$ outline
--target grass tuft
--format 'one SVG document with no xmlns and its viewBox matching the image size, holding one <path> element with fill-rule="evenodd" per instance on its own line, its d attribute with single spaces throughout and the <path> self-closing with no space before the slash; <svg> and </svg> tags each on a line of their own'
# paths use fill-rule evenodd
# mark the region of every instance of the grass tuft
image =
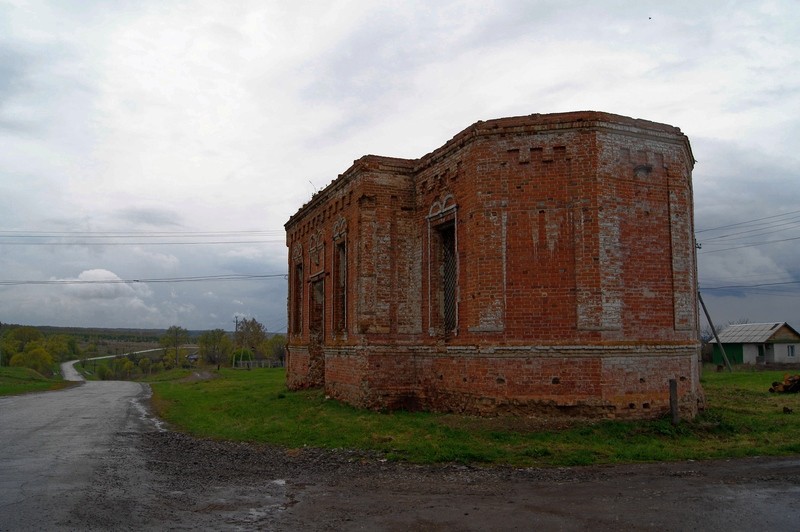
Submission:
<svg viewBox="0 0 800 532">
<path fill-rule="evenodd" d="M 62 389 L 74 384 L 58 379 L 48 379 L 32 369 L 20 367 L 0 367 L 0 396 Z"/>
<path fill-rule="evenodd" d="M 795 454 L 800 451 L 800 424 L 784 408 L 800 413 L 800 395 L 778 395 L 767 392 L 772 381 L 782 379 L 782 372 L 742 371 L 731 373 L 708 373 L 702 378 L 708 408 L 695 419 L 673 426 L 667 418 L 648 421 L 610 421 L 584 422 L 507 417 L 483 418 L 450 414 L 363 411 L 324 397 L 322 390 L 287 391 L 284 372 L 281 368 L 240 371 L 222 369 L 214 379 L 193 381 L 178 377 L 153 383 L 155 409 L 167 421 L 196 436 L 228 440 L 263 442 L 293 448 L 311 447 L 364 449 L 381 453 L 387 460 L 404 460 L 421 463 L 444 462 L 494 464 L 507 464 L 515 466 L 557 466 Z"/>
</svg>

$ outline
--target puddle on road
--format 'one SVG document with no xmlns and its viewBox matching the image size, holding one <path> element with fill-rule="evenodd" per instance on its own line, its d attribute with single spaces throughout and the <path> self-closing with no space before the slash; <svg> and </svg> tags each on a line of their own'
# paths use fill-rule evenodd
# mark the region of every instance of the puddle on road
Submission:
<svg viewBox="0 0 800 532">
<path fill-rule="evenodd" d="M 215 486 L 208 491 L 204 499 L 196 502 L 191 511 L 195 514 L 212 514 L 220 518 L 233 530 L 252 530 L 254 526 L 259 529 L 263 526 L 274 525 L 274 521 L 277 516 L 296 503 L 294 496 L 287 492 L 286 480 L 278 479 L 258 486 Z"/>
<path fill-rule="evenodd" d="M 151 392 L 149 387 L 145 387 L 146 390 L 143 396 L 130 399 L 130 401 L 134 408 L 139 414 L 139 419 L 146 425 L 151 425 L 159 432 L 167 432 L 166 424 L 160 419 L 152 414 L 145 403 L 151 396 Z"/>
</svg>

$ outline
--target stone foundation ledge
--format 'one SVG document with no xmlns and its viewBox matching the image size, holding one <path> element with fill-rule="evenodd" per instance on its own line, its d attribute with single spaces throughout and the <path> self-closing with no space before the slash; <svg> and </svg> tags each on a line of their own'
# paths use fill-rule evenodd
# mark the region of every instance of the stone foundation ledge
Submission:
<svg viewBox="0 0 800 532">
<path fill-rule="evenodd" d="M 530 356 L 541 357 L 571 357 L 578 358 L 587 357 L 596 358 L 634 356 L 672 357 L 677 356 L 699 355 L 700 343 L 679 345 L 667 344 L 593 346 L 589 345 L 556 345 L 548 346 L 536 345 L 514 346 L 447 346 L 443 348 L 432 346 L 407 346 L 392 344 L 361 346 L 338 346 L 334 348 L 325 348 L 325 356 L 426 356 L 447 358 L 457 357 L 517 358 Z"/>
<path fill-rule="evenodd" d="M 617 398 L 616 402 L 595 398 L 587 398 L 569 401 L 562 398 L 512 398 L 492 397 L 442 392 L 427 396 L 416 393 L 408 393 L 378 397 L 373 397 L 356 406 L 377 410 L 394 410 L 399 409 L 428 411 L 487 417 L 513 416 L 526 417 L 571 417 L 591 419 L 643 420 L 660 418 L 670 415 L 669 397 L 649 399 L 645 408 L 638 404 L 633 408 L 627 398 Z M 702 395 L 691 393 L 679 397 L 679 410 L 681 419 L 693 419 L 702 407 Z"/>
</svg>

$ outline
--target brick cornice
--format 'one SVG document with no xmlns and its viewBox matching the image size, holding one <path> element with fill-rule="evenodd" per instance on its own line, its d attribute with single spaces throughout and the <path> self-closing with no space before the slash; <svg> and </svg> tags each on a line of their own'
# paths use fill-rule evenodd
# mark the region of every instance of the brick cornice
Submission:
<svg viewBox="0 0 800 532">
<path fill-rule="evenodd" d="M 414 171 L 418 173 L 428 167 L 449 156 L 480 138 L 501 135 L 526 135 L 580 130 L 589 131 L 598 131 L 603 130 L 619 134 L 659 140 L 663 142 L 683 145 L 689 160 L 694 161 L 689 141 L 679 128 L 666 124 L 609 113 L 592 111 L 578 111 L 565 113 L 535 114 L 476 122 L 458 133 L 442 146 L 418 159 Z"/>
<path fill-rule="evenodd" d="M 317 193 L 293 215 L 285 225 L 287 231 L 306 212 L 325 202 L 337 191 L 346 186 L 356 177 L 368 172 L 386 172 L 398 174 L 415 175 L 481 138 L 502 135 L 526 135 L 580 130 L 589 131 L 606 131 L 624 135 L 654 139 L 664 142 L 683 145 L 689 161 L 694 161 L 689 141 L 679 128 L 666 124 L 609 113 L 593 111 L 577 111 L 562 113 L 538 114 L 502 118 L 476 122 L 461 131 L 440 147 L 417 159 L 407 159 L 375 155 L 365 155 L 354 161 L 352 165 L 323 189 Z"/>
</svg>

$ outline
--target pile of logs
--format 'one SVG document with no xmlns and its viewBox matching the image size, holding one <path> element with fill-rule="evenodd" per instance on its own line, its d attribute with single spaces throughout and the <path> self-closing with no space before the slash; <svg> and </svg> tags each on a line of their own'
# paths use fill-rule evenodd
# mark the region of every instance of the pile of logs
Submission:
<svg viewBox="0 0 800 532">
<path fill-rule="evenodd" d="M 785 374 L 783 382 L 773 382 L 771 387 L 769 389 L 770 392 L 777 393 L 796 393 L 800 392 L 800 374 L 796 375 Z"/>
</svg>

